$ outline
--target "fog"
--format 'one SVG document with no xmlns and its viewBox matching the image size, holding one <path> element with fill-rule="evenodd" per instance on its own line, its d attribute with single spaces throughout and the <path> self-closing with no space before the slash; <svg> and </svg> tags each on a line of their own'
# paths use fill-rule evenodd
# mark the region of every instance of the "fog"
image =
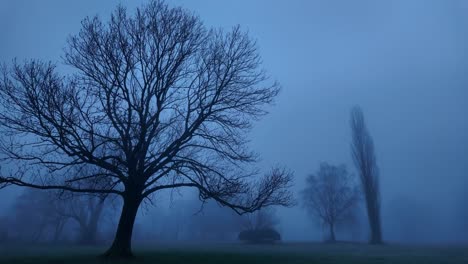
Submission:
<svg viewBox="0 0 468 264">
<path fill-rule="evenodd" d="M 176 0 L 169 3 L 174 6 L 180 5 L 197 14 L 207 25 L 227 29 L 239 24 L 256 40 L 268 75 L 281 84 L 281 92 L 266 116 L 256 123 L 250 135 L 250 147 L 260 155 L 263 169 L 279 164 L 294 171 L 294 191 L 299 205 L 291 208 L 274 208 L 277 219 L 276 227 L 284 241 L 321 241 L 326 232 L 301 205 L 300 191 L 304 188 L 306 176 L 317 171 L 321 162 L 346 165 L 349 171 L 358 175 L 351 156 L 350 109 L 357 104 L 362 107 L 370 133 L 374 140 L 381 187 L 383 237 L 385 241 L 400 243 L 447 244 L 468 242 L 468 76 L 468 3 L 462 0 L 444 1 L 440 0 L 350 1 L 259 1 Z M 34 58 L 53 61 L 60 60 L 67 37 L 78 32 L 82 18 L 98 14 L 106 19 L 119 1 L 98 2 L 89 0 L 68 2 L 57 0 L 31 1 L 0 1 L 0 61 L 8 63 L 15 57 L 19 60 Z M 207 214 L 213 223 L 236 217 L 228 208 L 218 210 L 216 205 L 203 206 L 192 191 L 168 191 L 157 195 L 152 204 L 145 204 L 139 212 L 134 238 L 142 241 L 154 239 L 159 240 L 236 240 L 238 231 L 234 229 L 226 235 L 202 237 L 188 234 L 196 218 Z M 337 230 L 337 236 L 344 240 L 366 241 L 369 237 L 365 210 L 361 203 L 357 223 L 349 230 Z M 23 190 L 17 186 L 0 190 L 1 215 L 8 215 L 15 200 Z M 131 11 L 145 1 L 122 1 Z M 114 215 L 110 209 L 109 221 L 115 225 L 118 219 L 118 209 Z M 177 229 L 181 234 L 162 234 L 163 230 Z M 183 213 L 174 209 L 188 203 Z M 183 226 L 170 229 L 167 224 Z"/>
</svg>

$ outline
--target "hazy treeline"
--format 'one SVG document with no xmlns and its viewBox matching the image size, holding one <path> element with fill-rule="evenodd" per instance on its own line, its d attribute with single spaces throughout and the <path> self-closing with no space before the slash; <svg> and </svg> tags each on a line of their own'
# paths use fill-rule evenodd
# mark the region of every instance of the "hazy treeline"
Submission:
<svg viewBox="0 0 468 264">
<path fill-rule="evenodd" d="M 21 193 L 2 215 L 0 225 L 1 243 L 73 243 L 90 245 L 99 243 L 112 238 L 115 227 L 115 202 L 107 197 L 102 197 L 86 195 L 78 196 L 70 196 L 69 194 L 49 191 L 44 191 L 33 189 L 25 189 Z"/>
<path fill-rule="evenodd" d="M 1 242 L 6 243 L 67 243 L 87 244 L 108 243 L 112 240 L 117 224 L 115 220 L 122 205 L 119 199 L 112 195 L 93 195 L 83 194 L 79 195 L 61 191 L 47 191 L 25 188 L 4 213 L 1 219 L 0 226 Z M 367 209 L 365 189 L 360 169 L 369 174 L 369 169 L 361 167 L 370 156 L 371 162 L 377 162 L 372 150 L 362 148 L 358 145 L 368 141 L 368 148 L 373 148 L 373 142 L 356 135 L 356 113 L 361 133 L 365 130 L 363 111 L 355 107 L 351 112 L 351 132 L 355 133 L 351 154 L 356 157 L 356 168 L 348 168 L 344 165 L 335 165 L 324 162 L 320 163 L 317 171 L 306 178 L 305 187 L 298 195 L 300 206 L 310 217 L 299 221 L 309 221 L 318 231 L 312 239 L 334 242 L 338 240 L 365 242 L 372 236 Z M 280 220 L 274 208 L 267 208 L 248 214 L 240 215 L 219 205 L 216 201 L 203 201 L 194 193 L 163 194 L 155 200 L 156 209 L 146 205 L 136 220 L 133 241 L 148 243 L 159 241 L 237 241 L 241 232 L 247 230 L 273 229 L 281 234 L 289 229 Z M 468 216 L 466 203 L 454 204 L 445 213 L 435 214 L 430 202 L 412 197 L 398 197 L 388 197 L 380 211 L 385 241 L 410 243 L 467 242 L 468 226 L 465 221 Z M 107 182 L 87 182 L 88 185 L 105 185 Z M 453 223 L 445 225 L 448 219 L 453 219 Z M 369 130 L 363 135 L 370 138 Z M 378 187 L 373 195 L 379 196 Z M 374 173 L 379 171 L 375 166 Z M 467 197 L 457 198 L 461 200 Z"/>
<path fill-rule="evenodd" d="M 2 215 L 0 219 L 0 243 L 27 244 L 51 244 L 62 243 L 87 245 L 102 244 L 107 244 L 112 241 L 117 224 L 115 220 L 120 205 L 117 199 L 92 196 L 70 196 L 62 193 L 29 189 L 25 189 Z M 270 208 L 263 209 L 254 213 L 242 216 L 211 201 L 202 204 L 197 198 L 189 195 L 175 197 L 167 202 L 167 207 L 159 206 L 155 209 L 148 208 L 143 211 L 137 220 L 133 237 L 134 241 L 144 243 L 168 241 L 202 241 L 206 242 L 237 241 L 241 231 L 268 228 L 276 228 L 279 222 L 274 209 Z"/>
</svg>

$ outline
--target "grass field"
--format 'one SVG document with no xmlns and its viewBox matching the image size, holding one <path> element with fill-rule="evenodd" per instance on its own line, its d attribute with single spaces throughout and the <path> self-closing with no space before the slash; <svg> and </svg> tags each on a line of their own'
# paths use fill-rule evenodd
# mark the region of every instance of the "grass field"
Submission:
<svg viewBox="0 0 468 264">
<path fill-rule="evenodd" d="M 262 264 L 291 263 L 295 264 L 306 263 L 312 264 L 316 263 L 331 264 L 363 263 L 392 264 L 404 263 L 413 264 L 429 264 L 436 263 L 457 264 L 468 263 L 468 247 L 404 246 L 393 245 L 377 246 L 372 246 L 361 244 L 329 244 L 307 243 L 282 243 L 284 244 L 265 245 L 219 244 L 177 244 L 146 246 L 138 246 L 135 250 L 137 257 L 130 262 L 143 264 L 150 263 L 188 263 L 206 264 L 213 263 L 226 264 L 235 263 L 248 264 L 252 263 Z M 0 263 L 86 263 L 107 263 L 111 262 L 96 258 L 98 254 L 103 252 L 105 248 L 67 247 L 50 246 L 32 247 L 19 248 L 5 247 L 1 249 Z M 123 261 L 112 261 L 112 263 L 123 263 Z"/>
</svg>

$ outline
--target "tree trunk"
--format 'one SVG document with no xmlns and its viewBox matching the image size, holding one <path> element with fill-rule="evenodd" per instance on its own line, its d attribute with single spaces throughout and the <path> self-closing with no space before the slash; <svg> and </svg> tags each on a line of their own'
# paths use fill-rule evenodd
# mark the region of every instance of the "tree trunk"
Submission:
<svg viewBox="0 0 468 264">
<path fill-rule="evenodd" d="M 367 195 L 366 194 L 366 199 L 368 218 L 370 229 L 371 234 L 370 235 L 370 239 L 369 243 L 372 244 L 382 244 L 381 222 L 380 215 L 380 207 L 375 196 L 371 196 L 371 194 Z M 371 192 L 369 191 L 369 193 L 373 193 Z"/>
<path fill-rule="evenodd" d="M 334 228 L 334 224 L 332 223 L 329 224 L 330 232 L 330 240 L 328 241 L 332 242 L 336 242 L 336 240 Z"/>
<path fill-rule="evenodd" d="M 109 258 L 129 258 L 133 257 L 131 243 L 133 228 L 138 209 L 141 201 L 139 199 L 125 196 L 121 216 L 119 222 L 114 240 L 111 246 L 103 256 Z"/>
<path fill-rule="evenodd" d="M 371 233 L 370 244 L 382 244 L 381 222 L 380 219 L 380 213 L 378 209 L 374 209 L 369 216 L 369 218 L 371 229 Z"/>
</svg>

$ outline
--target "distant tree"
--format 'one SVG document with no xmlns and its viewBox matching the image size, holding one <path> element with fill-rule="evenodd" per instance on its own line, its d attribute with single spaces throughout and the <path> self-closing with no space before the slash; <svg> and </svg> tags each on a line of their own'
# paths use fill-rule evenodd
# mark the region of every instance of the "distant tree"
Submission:
<svg viewBox="0 0 468 264">
<path fill-rule="evenodd" d="M 58 199 L 55 193 L 51 192 L 44 192 L 30 189 L 26 189 L 22 194 L 18 196 L 11 208 L 10 213 L 7 217 L 9 218 L 9 231 L 10 235 L 18 240 L 23 241 L 35 242 L 48 240 L 57 242 L 61 237 L 64 226 L 70 218 L 59 213 L 67 206 Z"/>
<path fill-rule="evenodd" d="M 306 180 L 306 188 L 302 191 L 303 205 L 311 214 L 320 219 L 321 223 L 327 225 L 329 229 L 329 239 L 332 243 L 336 241 L 335 229 L 337 225 L 342 224 L 351 219 L 353 210 L 355 210 L 359 199 L 359 193 L 351 176 L 344 165 L 338 166 L 329 165 L 328 163 L 322 163 L 316 174 L 309 175 Z"/>
<path fill-rule="evenodd" d="M 209 201 L 203 204 L 202 208 L 198 207 L 192 208 L 189 227 L 195 239 L 212 240 L 220 241 L 225 240 L 234 240 L 239 230 L 239 226 L 241 225 L 241 218 L 244 216 L 240 216 L 231 211 L 224 210 L 217 204 Z"/>
<path fill-rule="evenodd" d="M 62 209 L 56 213 L 75 221 L 79 227 L 79 235 L 78 242 L 82 244 L 94 244 L 98 242 L 98 231 L 99 223 L 103 214 L 105 204 L 107 196 L 101 195 L 102 196 L 84 195 L 76 195 L 64 201 L 67 203 L 67 207 L 59 209 Z"/>
<path fill-rule="evenodd" d="M 77 223 L 79 227 L 79 234 L 78 242 L 82 244 L 94 244 L 98 242 L 98 229 L 105 209 L 106 201 L 108 201 L 109 195 L 108 193 L 102 193 L 88 194 L 68 192 L 57 192 L 56 190 L 57 195 L 56 199 L 60 199 L 62 203 L 67 205 L 65 206 L 57 207 L 57 214 L 67 217 Z M 95 189 L 110 189 L 112 184 L 109 177 L 92 177 L 87 179 L 80 179 L 82 188 Z M 76 166 L 74 170 L 70 171 L 75 175 L 98 175 L 102 169 L 98 169 L 95 171 L 90 171 L 94 168 L 86 164 L 86 166 Z"/>
<path fill-rule="evenodd" d="M 171 194 L 169 206 L 163 210 L 160 209 L 151 219 L 151 225 L 156 222 L 157 226 L 153 229 L 157 228 L 161 230 L 156 236 L 157 239 L 174 241 L 177 240 L 184 240 L 189 238 L 199 227 L 202 223 L 198 223 L 194 218 L 195 213 L 198 211 L 197 200 L 187 199 L 174 199 Z"/>
<path fill-rule="evenodd" d="M 379 172 L 376 159 L 373 140 L 366 126 L 363 112 L 361 108 L 356 106 L 351 110 L 351 125 L 352 135 L 351 152 L 356 168 L 359 173 L 362 190 L 365 200 L 368 218 L 370 226 L 371 235 L 370 242 L 372 244 L 382 244 L 381 215 L 381 199 L 379 177 Z"/>
<path fill-rule="evenodd" d="M 252 213 L 247 214 L 241 217 L 242 224 L 242 228 L 246 230 L 256 230 L 265 229 L 267 228 L 272 229 L 279 223 L 279 219 L 277 217 L 274 210 L 271 208 L 265 208 Z"/>
<path fill-rule="evenodd" d="M 4 68 L 0 84 L 0 124 L 2 128 L 1 149 L 8 159 L 16 164 L 23 163 L 12 176 L 0 178 L 0 182 L 42 189 L 57 189 L 82 193 L 121 195 L 123 202 L 122 210 L 114 241 L 104 256 L 113 257 L 132 257 L 131 241 L 134 222 L 141 203 L 158 191 L 183 187 L 193 187 L 199 191 L 202 200 L 211 199 L 240 213 L 251 212 L 270 205 L 291 206 L 292 196 L 288 190 L 293 175 L 285 169 L 275 169 L 260 179 L 255 167 L 256 155 L 247 148 L 247 134 L 254 121 L 266 114 L 265 107 L 271 104 L 279 91 L 278 84 L 269 80 L 261 65 L 261 61 L 256 44 L 238 26 L 228 33 L 205 27 L 199 17 L 181 8 L 172 8 L 161 1 L 152 1 L 130 14 L 121 6 L 113 12 L 107 24 L 97 17 L 83 19 L 80 33 L 70 37 L 63 58 L 70 75 L 61 75 L 54 64 L 32 61 Z M 69 167 L 85 164 L 104 170 L 92 175 L 78 175 L 66 173 Z M 107 177 L 113 183 L 106 188 L 89 188 L 80 183 L 86 179 Z"/>
<path fill-rule="evenodd" d="M 275 214 L 275 211 L 271 208 L 265 208 L 252 213 L 247 214 L 241 217 L 242 223 L 242 230 L 239 234 L 238 238 L 242 241 L 257 243 L 274 242 L 282 239 L 279 233 L 275 228 L 279 221 Z"/>
<path fill-rule="evenodd" d="M 74 221 L 78 226 L 78 242 L 84 244 L 92 244 L 96 243 L 98 227 L 104 208 L 105 196 L 77 195 L 70 196 L 56 191 L 41 191 L 30 189 L 26 189 L 15 201 L 11 210 L 12 213 L 8 216 L 11 230 L 19 240 L 36 242 L 48 240 L 56 242 L 63 238 L 62 235 L 65 225 Z M 34 223 L 30 223 L 31 219 L 35 219 Z"/>
</svg>

